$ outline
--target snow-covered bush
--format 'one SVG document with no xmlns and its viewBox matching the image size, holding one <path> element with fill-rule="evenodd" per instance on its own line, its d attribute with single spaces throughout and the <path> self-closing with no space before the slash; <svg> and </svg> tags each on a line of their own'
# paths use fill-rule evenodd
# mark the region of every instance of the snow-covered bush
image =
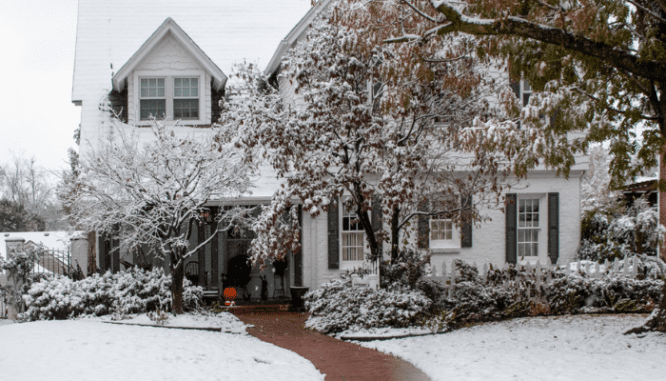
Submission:
<svg viewBox="0 0 666 381">
<path fill-rule="evenodd" d="M 659 223 L 659 217 L 656 208 L 650 207 L 645 199 L 637 199 L 633 206 L 622 213 L 614 213 L 600 209 L 596 209 L 586 212 L 582 222 L 582 240 L 579 255 L 580 259 L 592 260 L 602 262 L 607 259 L 611 260 L 637 254 L 655 256 L 657 247 L 666 230 Z"/>
<path fill-rule="evenodd" d="M 79 281 L 74 281 L 69 278 L 60 276 L 34 283 L 23 298 L 28 308 L 22 318 L 28 320 L 65 319 L 80 315 L 95 315 L 99 316 L 114 313 L 121 314 L 136 313 L 171 308 L 171 277 L 164 274 L 162 269 L 158 268 L 148 272 L 135 268 L 127 271 L 114 274 L 108 272 L 102 276 L 97 274 Z M 185 309 L 193 309 L 200 304 L 204 293 L 201 287 L 194 287 L 185 279 L 184 284 L 183 303 Z"/>
<path fill-rule="evenodd" d="M 350 279 L 334 279 L 330 282 L 305 295 L 306 305 L 311 314 L 310 318 L 306 321 L 306 327 L 325 333 L 333 333 L 362 328 L 385 327 L 406 327 L 414 325 L 429 315 L 429 309 L 432 302 L 421 291 L 395 288 L 391 290 L 381 289 L 377 291 L 367 287 L 353 287 Z"/>
<path fill-rule="evenodd" d="M 606 312 L 649 312 L 660 299 L 663 281 L 658 279 L 634 279 L 621 275 L 606 275 L 600 278 L 589 278 L 581 274 L 568 274 L 562 271 L 550 271 L 551 280 L 547 282 L 545 274 L 541 274 L 541 281 L 539 293 L 533 291 L 536 287 L 536 280 L 533 269 L 529 272 L 523 268 L 493 269 L 489 273 L 486 281 L 476 276 L 477 270 L 459 261 L 454 261 L 458 274 L 452 297 L 445 293 L 433 303 L 433 308 L 444 326 L 453 328 L 476 322 L 501 320 L 509 318 L 540 315 L 553 315 L 577 313 Z M 504 286 L 504 282 L 510 282 L 509 288 Z"/>
<path fill-rule="evenodd" d="M 8 254 L 8 259 L 3 259 L 0 255 L 0 269 L 7 273 L 6 284 L 0 284 L 0 297 L 7 303 L 13 306 L 17 311 L 22 312 L 25 308 L 25 304 L 22 297 L 36 280 L 37 281 L 44 276 L 39 273 L 34 273 L 34 266 L 38 263 L 39 257 L 38 251 L 34 249 L 29 249 L 25 250 L 11 250 Z"/>
</svg>

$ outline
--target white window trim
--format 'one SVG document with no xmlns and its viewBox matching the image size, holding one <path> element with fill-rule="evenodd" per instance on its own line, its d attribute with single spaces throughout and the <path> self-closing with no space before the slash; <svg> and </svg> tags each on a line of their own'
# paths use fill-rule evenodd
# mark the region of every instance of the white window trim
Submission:
<svg viewBox="0 0 666 381">
<path fill-rule="evenodd" d="M 547 221 L 547 194 L 543 193 L 528 193 L 522 194 L 518 193 L 516 200 L 516 255 L 518 261 L 533 261 L 540 260 L 543 262 L 547 256 L 547 231 L 546 227 Z M 539 224 L 538 228 L 530 228 L 533 229 L 538 229 L 538 256 L 520 256 L 518 249 L 518 232 L 520 229 L 520 200 L 525 200 L 527 199 L 538 199 L 539 203 Z"/>
<path fill-rule="evenodd" d="M 366 242 L 365 231 L 361 230 L 363 236 L 362 238 L 363 256 L 362 260 L 353 261 L 343 260 L 343 249 L 344 251 L 343 242 L 343 235 L 345 232 L 343 229 L 343 220 L 345 216 L 345 207 L 344 203 L 349 200 L 346 198 L 341 198 L 339 205 L 341 206 L 339 216 L 339 251 L 340 269 L 348 269 L 359 268 L 363 267 L 363 263 L 367 263 L 365 259 L 369 253 L 369 248 Z M 369 211 L 369 216 L 371 219 L 371 211 Z"/>
<path fill-rule="evenodd" d="M 520 86 L 520 91 L 519 89 L 520 97 L 520 103 L 521 107 L 525 107 L 526 105 L 524 102 L 524 96 L 529 94 L 531 98 L 533 91 L 530 84 L 525 79 L 521 79 L 519 82 Z"/>
<path fill-rule="evenodd" d="M 461 247 L 461 242 L 460 233 L 457 226 L 454 224 L 452 219 L 435 219 L 431 216 L 429 220 L 429 248 L 434 249 L 455 248 L 457 249 Z M 432 223 L 434 221 L 451 221 L 452 225 L 452 239 L 432 239 L 432 231 L 433 233 Z"/>
<path fill-rule="evenodd" d="M 206 99 L 206 85 L 205 81 L 206 77 L 205 72 L 198 70 L 167 71 L 136 70 L 133 75 L 134 86 L 133 93 L 134 112 L 133 119 L 135 125 L 140 126 L 150 126 L 153 120 L 140 120 L 140 100 L 141 78 L 165 78 L 166 117 L 164 120 L 174 123 L 177 122 L 173 119 L 174 111 L 174 78 L 198 78 L 199 119 L 185 119 L 178 122 L 182 125 L 191 125 L 208 124 L 206 120 L 205 97 Z"/>
</svg>

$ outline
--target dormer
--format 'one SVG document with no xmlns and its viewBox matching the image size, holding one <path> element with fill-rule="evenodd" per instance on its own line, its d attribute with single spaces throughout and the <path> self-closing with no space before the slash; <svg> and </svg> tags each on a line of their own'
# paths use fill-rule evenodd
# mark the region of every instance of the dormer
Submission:
<svg viewBox="0 0 666 381">
<path fill-rule="evenodd" d="M 219 116 L 218 100 L 222 97 L 227 77 L 219 68 L 177 24 L 173 19 L 167 18 L 164 22 L 132 56 L 112 78 L 113 91 L 108 95 L 112 108 L 128 124 L 139 126 L 149 125 L 153 118 L 169 121 L 179 121 L 180 125 L 193 126 L 206 126 L 217 120 Z"/>
</svg>

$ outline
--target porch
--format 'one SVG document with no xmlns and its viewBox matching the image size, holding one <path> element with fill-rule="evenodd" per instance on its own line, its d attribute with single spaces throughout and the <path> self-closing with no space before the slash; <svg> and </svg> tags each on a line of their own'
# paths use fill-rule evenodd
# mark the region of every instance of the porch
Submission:
<svg viewBox="0 0 666 381">
<path fill-rule="evenodd" d="M 248 262 L 251 242 L 255 237 L 254 233 L 248 229 L 220 231 L 215 233 L 216 225 L 212 217 L 208 217 L 195 227 L 190 239 L 190 247 L 196 247 L 209 239 L 208 243 L 204 245 L 194 254 L 186 259 L 184 265 L 185 277 L 193 283 L 203 288 L 206 303 L 223 302 L 222 293 L 225 288 L 232 287 L 237 291 L 236 304 L 279 304 L 291 302 L 290 287 L 303 287 L 303 260 L 301 252 L 291 253 L 284 260 L 266 264 L 264 269 L 252 267 Z M 119 241 L 101 237 L 98 241 L 98 267 L 101 272 L 111 271 L 116 272 L 137 265 L 144 268 L 158 266 L 163 267 L 166 273 L 170 273 L 169 261 L 149 257 L 147 248 L 140 248 L 131 253 L 119 251 Z M 211 209 L 210 216 L 215 215 L 219 206 Z"/>
</svg>

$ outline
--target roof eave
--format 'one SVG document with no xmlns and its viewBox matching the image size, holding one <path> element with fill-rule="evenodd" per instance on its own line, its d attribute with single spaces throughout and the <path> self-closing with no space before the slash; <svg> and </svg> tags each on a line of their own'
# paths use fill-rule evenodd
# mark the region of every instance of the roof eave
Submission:
<svg viewBox="0 0 666 381">
<path fill-rule="evenodd" d="M 174 20 L 169 17 L 162 24 L 130 58 L 112 78 L 112 83 L 113 89 L 120 92 L 124 90 L 125 84 L 125 80 L 152 50 L 168 33 L 172 33 L 185 47 L 189 52 L 204 68 L 214 79 L 214 83 L 213 87 L 218 91 L 223 88 L 228 78 L 222 71 L 203 51 L 177 24 Z"/>
<path fill-rule="evenodd" d="M 268 76 L 272 75 L 279 69 L 282 58 L 288 50 L 290 46 L 296 42 L 305 32 L 317 15 L 328 6 L 331 0 L 320 0 L 314 5 L 292 29 L 287 35 L 279 44 L 275 52 L 266 67 L 264 74 Z"/>
</svg>

